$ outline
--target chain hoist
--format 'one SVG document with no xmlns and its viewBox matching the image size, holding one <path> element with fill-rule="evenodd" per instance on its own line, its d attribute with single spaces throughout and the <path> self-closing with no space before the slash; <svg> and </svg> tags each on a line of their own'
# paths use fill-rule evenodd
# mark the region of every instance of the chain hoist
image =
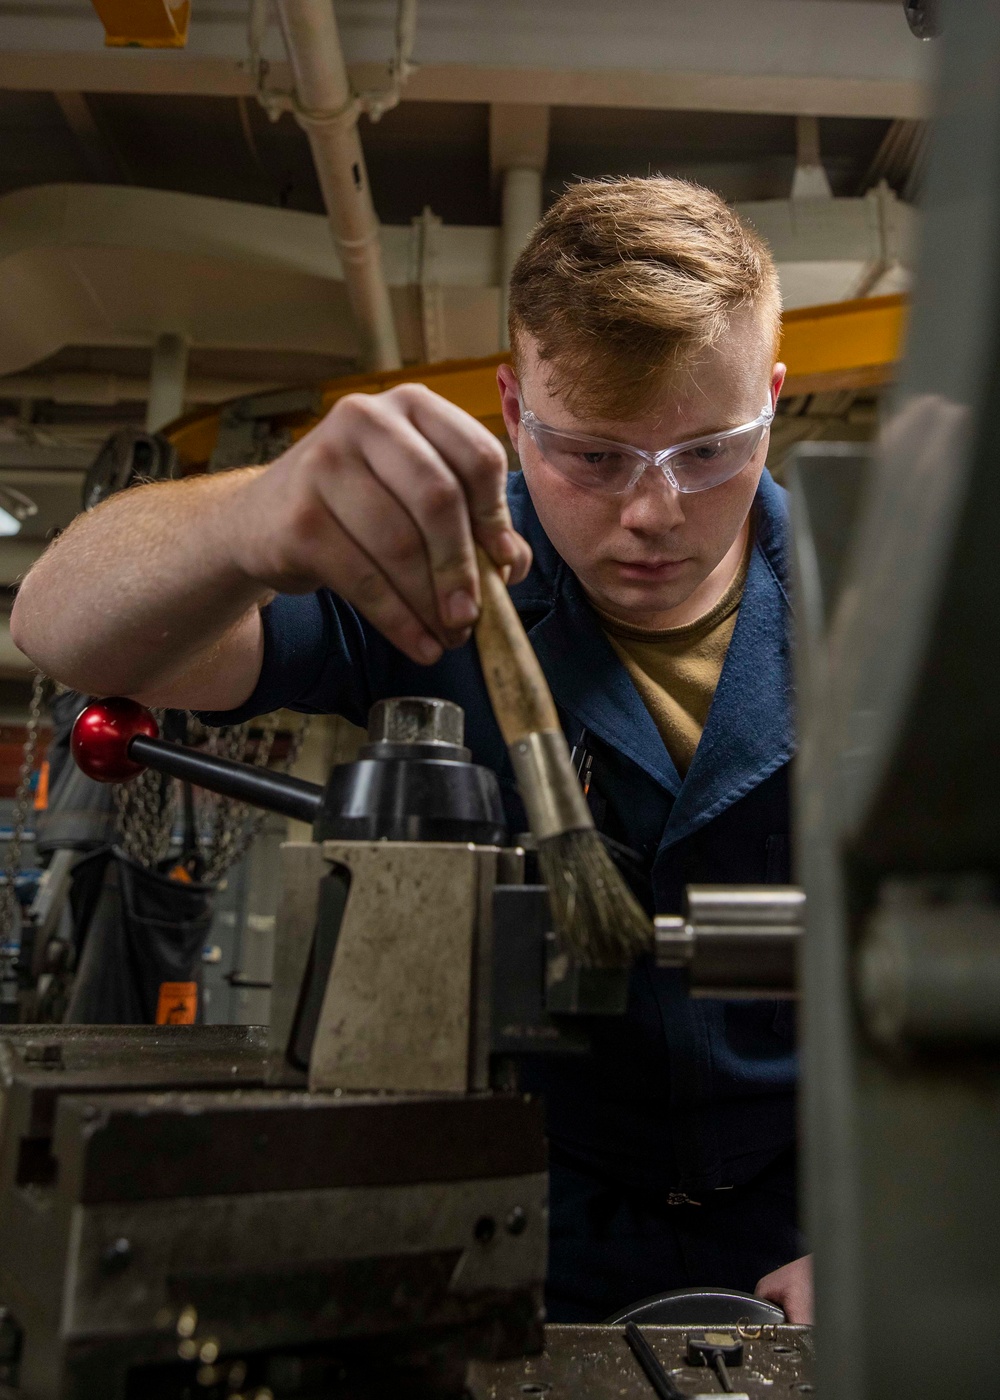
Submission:
<svg viewBox="0 0 1000 1400">
<path fill-rule="evenodd" d="M 31 781 L 37 756 L 41 714 L 48 679 L 40 672 L 35 672 L 25 733 L 25 742 L 13 806 L 10 839 L 7 848 L 0 911 L 0 926 L 3 930 L 0 951 L 0 1020 L 9 1020 L 18 1000 L 18 979 L 17 975 L 21 938 L 21 913 L 16 891 L 16 884 L 32 792 Z"/>
<path fill-rule="evenodd" d="M 212 827 L 205 854 L 205 879 L 213 883 L 242 858 L 262 828 L 268 814 L 251 806 L 205 793 L 204 801 L 212 807 Z M 250 724 L 234 727 L 229 732 L 217 731 L 209 739 L 208 750 L 223 757 L 232 757 L 240 761 L 244 759 L 250 735 Z M 278 728 L 277 714 L 266 716 L 253 760 L 255 766 L 264 767 L 268 766 Z M 277 771 L 289 772 L 298 760 L 309 725 L 309 717 L 305 717 L 291 739 L 288 751 Z"/>
<path fill-rule="evenodd" d="M 12 833 L 7 849 L 4 876 L 2 913 L 3 947 L 16 940 L 20 927 L 19 907 L 15 889 L 15 879 L 19 871 L 21 853 L 31 799 L 31 781 L 35 766 L 41 715 L 47 680 L 39 671 L 34 678 L 25 735 L 25 741 L 12 815 Z"/>
<path fill-rule="evenodd" d="M 168 857 L 177 814 L 179 783 L 149 769 L 128 783 L 117 785 L 115 791 L 122 847 L 126 854 L 142 865 L 153 870 Z M 262 827 L 266 814 L 248 805 L 205 792 L 199 794 L 197 803 L 198 829 L 206 833 L 200 841 L 204 882 L 214 884 L 245 854 Z M 242 725 L 208 728 L 190 720 L 191 739 L 203 742 L 209 753 L 239 762 L 249 761 L 260 767 L 268 766 L 278 729 L 278 716 L 274 714 Z M 289 743 L 289 749 L 277 771 L 287 771 L 296 763 L 309 725 L 306 717 Z M 247 758 L 253 727 L 260 731 L 252 757 Z M 164 711 L 153 711 L 162 733 L 164 724 Z"/>
<path fill-rule="evenodd" d="M 176 785 L 174 781 L 147 769 L 128 784 L 117 784 L 114 791 L 121 847 L 129 857 L 145 867 L 153 869 L 168 855 L 176 809 Z M 153 710 L 160 731 L 164 724 L 164 710 Z"/>
</svg>

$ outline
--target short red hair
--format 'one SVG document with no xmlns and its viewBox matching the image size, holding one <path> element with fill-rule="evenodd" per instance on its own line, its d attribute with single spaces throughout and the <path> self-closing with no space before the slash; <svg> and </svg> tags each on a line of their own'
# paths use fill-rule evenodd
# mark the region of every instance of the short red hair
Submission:
<svg viewBox="0 0 1000 1400">
<path fill-rule="evenodd" d="M 575 412 L 623 420 L 638 416 L 658 391 L 665 375 L 723 337 L 734 311 L 758 307 L 763 331 L 776 354 L 780 328 L 780 294 L 774 261 L 764 241 L 713 191 L 685 180 L 658 176 L 579 182 L 569 187 L 538 223 L 512 272 L 509 299 L 509 332 L 515 367 L 523 356 L 525 334 L 531 335 L 550 373 L 552 386 Z"/>
</svg>

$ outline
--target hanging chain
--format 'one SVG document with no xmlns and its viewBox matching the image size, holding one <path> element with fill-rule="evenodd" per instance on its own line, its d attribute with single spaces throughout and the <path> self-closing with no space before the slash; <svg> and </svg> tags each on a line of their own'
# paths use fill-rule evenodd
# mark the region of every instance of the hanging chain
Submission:
<svg viewBox="0 0 1000 1400">
<path fill-rule="evenodd" d="M 147 868 L 154 869 L 168 854 L 176 814 L 177 786 L 176 782 L 152 769 L 147 769 L 130 782 L 116 785 L 114 792 L 122 848 L 130 858 Z M 161 733 L 164 721 L 164 710 L 154 710 L 153 714 Z"/>
<path fill-rule="evenodd" d="M 212 807 L 211 830 L 207 846 L 205 879 L 210 882 L 217 881 L 246 853 L 269 815 L 245 803 L 223 799 L 211 794 L 205 794 L 206 800 Z M 249 724 L 227 731 L 216 731 L 209 739 L 209 750 L 217 752 L 222 756 L 243 760 L 249 738 Z M 267 767 L 278 728 L 277 714 L 266 717 L 254 760 L 256 766 Z M 290 772 L 297 761 L 309 727 L 308 715 L 291 738 L 288 751 L 278 771 Z"/>
<path fill-rule="evenodd" d="M 154 870 L 169 854 L 178 805 L 179 784 L 149 768 L 132 781 L 116 786 L 115 793 L 122 847 L 132 860 Z M 201 841 L 205 863 L 203 880 L 214 884 L 246 853 L 268 816 L 251 805 L 199 789 L 197 826 L 204 834 Z M 204 742 L 206 753 L 232 761 L 247 762 L 252 723 L 210 729 L 191 719 L 191 740 Z M 278 729 L 278 714 L 273 714 L 254 722 L 261 731 L 252 759 L 254 766 L 268 767 Z M 289 771 L 297 761 L 309 726 L 307 716 L 289 743 L 289 750 L 278 771 Z M 163 728 L 163 711 L 154 712 L 158 725 Z"/>
<path fill-rule="evenodd" d="M 12 815 L 12 834 L 7 848 L 0 916 L 2 923 L 2 941 L 5 946 L 15 940 L 20 930 L 20 914 L 15 888 L 15 878 L 19 871 L 24 835 L 31 798 L 31 781 L 37 754 L 41 712 L 48 678 L 36 671 L 33 682 L 24 747 Z"/>
<path fill-rule="evenodd" d="M 205 880 L 216 882 L 235 861 L 235 849 L 253 810 L 244 802 L 226 799 L 206 791 L 200 803 L 203 819 L 202 825 L 208 829 L 205 851 Z M 250 724 L 209 731 L 206 748 L 210 754 L 232 761 L 241 762 L 245 760 L 250 737 Z M 264 719 L 255 759 L 257 766 L 267 766 L 277 727 L 277 716 L 269 715 Z"/>
</svg>

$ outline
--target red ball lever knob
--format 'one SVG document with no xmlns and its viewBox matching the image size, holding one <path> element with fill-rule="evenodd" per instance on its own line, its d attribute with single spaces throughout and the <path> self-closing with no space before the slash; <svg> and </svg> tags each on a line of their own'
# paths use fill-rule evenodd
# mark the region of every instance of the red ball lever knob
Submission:
<svg viewBox="0 0 1000 1400">
<path fill-rule="evenodd" d="M 71 753 L 78 767 L 90 778 L 99 782 L 125 782 L 138 775 L 146 766 L 131 760 L 128 751 L 131 740 L 140 735 L 152 738 L 158 737 L 158 726 L 151 712 L 133 700 L 122 698 L 110 698 L 93 703 L 81 712 L 74 724 L 71 739 Z"/>
</svg>

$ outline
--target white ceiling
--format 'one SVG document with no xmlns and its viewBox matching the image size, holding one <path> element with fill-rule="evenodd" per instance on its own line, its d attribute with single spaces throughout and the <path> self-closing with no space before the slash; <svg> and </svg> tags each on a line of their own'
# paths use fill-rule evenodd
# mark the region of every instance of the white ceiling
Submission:
<svg viewBox="0 0 1000 1400">
<path fill-rule="evenodd" d="M 490 101 L 904 117 L 923 115 L 933 47 L 913 39 L 899 4 L 873 0 L 628 0 L 615 5 L 593 0 L 420 0 L 415 58 L 420 67 L 406 90 L 411 100 Z M 101 26 L 86 0 L 0 0 L 0 87 L 37 90 L 134 91 L 235 95 L 254 91 L 248 60 L 246 0 L 194 0 L 189 41 L 182 51 L 105 50 Z M 378 85 L 393 47 L 394 0 L 339 0 L 336 6 L 347 56 L 360 87 Z M 277 29 L 269 29 L 264 51 L 273 66 L 270 82 L 288 87 L 288 70 Z"/>
</svg>

